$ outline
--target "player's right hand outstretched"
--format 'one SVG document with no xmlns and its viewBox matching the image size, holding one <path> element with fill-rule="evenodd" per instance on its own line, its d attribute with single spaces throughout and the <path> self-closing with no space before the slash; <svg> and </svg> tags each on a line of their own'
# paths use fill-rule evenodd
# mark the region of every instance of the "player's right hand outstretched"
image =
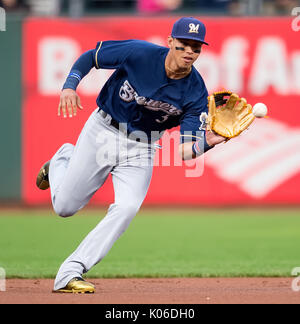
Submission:
<svg viewBox="0 0 300 324">
<path fill-rule="evenodd" d="M 61 113 L 65 119 L 66 118 L 68 113 L 69 117 L 76 116 L 77 114 L 77 107 L 82 110 L 83 108 L 81 105 L 80 98 L 77 94 L 75 90 L 71 89 L 63 89 L 60 96 L 60 102 L 58 108 L 58 116 L 61 116 Z"/>
</svg>

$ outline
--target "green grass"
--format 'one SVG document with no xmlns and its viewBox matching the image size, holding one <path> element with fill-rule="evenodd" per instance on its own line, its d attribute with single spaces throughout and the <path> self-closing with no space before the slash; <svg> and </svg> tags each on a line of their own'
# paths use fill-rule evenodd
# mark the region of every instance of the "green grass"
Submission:
<svg viewBox="0 0 300 324">
<path fill-rule="evenodd" d="M 133 221 L 128 229 L 115 244 L 107 256 L 88 273 L 88 277 L 157 277 L 194 276 L 205 277 L 228 276 L 290 276 L 293 268 L 300 265 L 300 209 L 294 209 L 190 209 L 147 209 L 143 208 Z M 54 278 L 60 265 L 68 255 L 72 253 L 88 232 L 93 229 L 105 214 L 105 210 L 91 210 L 87 209 L 70 218 L 64 219 L 57 216 L 50 210 L 0 211 L 0 266 L 6 270 L 7 277 L 37 278 L 41 277 Z"/>
</svg>

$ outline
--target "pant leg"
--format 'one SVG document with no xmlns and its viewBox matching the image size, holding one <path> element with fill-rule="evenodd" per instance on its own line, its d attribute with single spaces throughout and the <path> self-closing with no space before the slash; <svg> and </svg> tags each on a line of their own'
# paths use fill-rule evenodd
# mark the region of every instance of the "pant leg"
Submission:
<svg viewBox="0 0 300 324">
<path fill-rule="evenodd" d="M 49 173 L 50 188 L 53 208 L 58 215 L 65 217 L 73 215 L 87 204 L 93 195 L 103 184 L 107 178 L 111 170 L 114 166 L 112 159 L 98 159 L 98 151 L 103 144 L 99 139 L 105 138 L 113 143 L 109 144 L 114 147 L 115 138 L 116 134 L 110 132 L 106 125 L 101 122 L 94 111 L 84 126 L 75 146 L 71 144 L 64 144 L 51 159 Z M 114 155 L 114 149 L 110 154 Z"/>
<path fill-rule="evenodd" d="M 54 286 L 54 291 L 63 288 L 73 278 L 87 272 L 96 264 L 102 260 L 112 247 L 114 243 L 128 227 L 131 221 L 138 211 L 147 193 L 151 181 L 154 150 L 150 152 L 151 158 L 135 156 L 136 146 L 142 146 L 141 151 L 148 151 L 144 144 L 136 143 L 132 143 L 133 147 L 129 147 L 130 155 L 129 161 L 121 161 L 112 171 L 112 176 L 115 195 L 115 202 L 110 206 L 106 215 L 96 227 L 87 236 L 72 255 L 67 258 L 60 268 L 57 275 Z"/>
</svg>

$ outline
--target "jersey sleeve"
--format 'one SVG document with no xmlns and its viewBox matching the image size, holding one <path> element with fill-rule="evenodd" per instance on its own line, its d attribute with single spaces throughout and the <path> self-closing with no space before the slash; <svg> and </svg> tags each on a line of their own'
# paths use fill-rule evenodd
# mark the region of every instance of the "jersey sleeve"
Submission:
<svg viewBox="0 0 300 324">
<path fill-rule="evenodd" d="M 120 67 L 129 55 L 139 49 L 140 45 L 141 45 L 141 41 L 135 40 L 127 40 L 123 41 L 106 41 L 98 42 L 96 47 L 94 51 L 95 51 L 94 58 L 96 70 L 101 68 L 106 69 L 115 69 Z"/>
<path fill-rule="evenodd" d="M 180 123 L 180 127 L 181 143 L 193 141 L 197 141 L 202 135 L 200 129 L 201 124 L 200 117 L 202 113 L 208 113 L 208 106 L 207 108 L 208 101 L 207 96 L 208 98 L 208 92 L 203 82 L 203 85 L 201 93 L 196 95 L 192 94 L 190 96 L 192 97 L 189 101 L 184 108 L 184 113 Z"/>
<path fill-rule="evenodd" d="M 76 90 L 77 87 L 79 83 L 89 72 L 95 65 L 93 55 L 94 57 L 94 52 L 93 50 L 89 50 L 81 55 L 73 65 L 73 66 L 63 86 L 63 89 L 71 89 Z"/>
</svg>

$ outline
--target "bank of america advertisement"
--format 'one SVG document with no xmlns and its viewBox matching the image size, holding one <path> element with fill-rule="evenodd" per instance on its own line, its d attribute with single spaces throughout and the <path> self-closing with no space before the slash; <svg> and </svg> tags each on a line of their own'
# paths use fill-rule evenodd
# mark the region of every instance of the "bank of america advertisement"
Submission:
<svg viewBox="0 0 300 324">
<path fill-rule="evenodd" d="M 156 153 L 152 180 L 145 204 L 154 205 L 169 204 L 212 205 L 275 205 L 300 204 L 300 33 L 292 27 L 292 18 L 238 18 L 234 19 L 197 17 L 206 23 L 208 46 L 204 46 L 201 54 L 195 66 L 202 76 L 210 93 L 218 90 L 227 89 L 237 93 L 253 105 L 258 102 L 266 103 L 269 110 L 267 118 L 256 119 L 249 129 L 240 136 L 216 147 L 197 160 L 182 162 L 178 155 L 179 129 L 175 128 L 166 132 L 160 141 Z M 75 144 L 81 130 L 89 116 L 96 107 L 96 97 L 113 70 L 92 70 L 82 81 L 78 90 L 84 110 L 79 112 L 77 118 L 65 119 L 57 117 L 57 110 L 61 88 L 75 60 L 85 51 L 95 48 L 97 41 L 133 39 L 140 39 L 165 46 L 173 24 L 179 17 L 163 18 L 106 17 L 106 18 L 77 20 L 57 19 L 40 19 L 30 18 L 24 23 L 23 62 L 23 164 L 22 195 L 25 202 L 29 204 L 41 204 L 50 202 L 49 192 L 42 192 L 35 187 L 35 179 L 40 167 L 45 161 L 49 160 L 62 144 L 68 142 Z M 111 179 L 93 196 L 92 203 L 106 205 L 114 200 L 112 183 Z"/>
</svg>

